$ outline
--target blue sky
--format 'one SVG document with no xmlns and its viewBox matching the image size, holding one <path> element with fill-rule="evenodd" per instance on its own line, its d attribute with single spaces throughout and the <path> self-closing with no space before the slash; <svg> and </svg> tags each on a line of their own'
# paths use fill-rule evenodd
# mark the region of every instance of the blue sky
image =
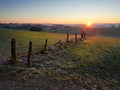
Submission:
<svg viewBox="0 0 120 90">
<path fill-rule="evenodd" d="M 77 23 L 85 23 L 89 21 L 91 21 L 94 23 L 119 23 L 120 21 L 120 0 L 0 0 L 0 22 L 9 22 L 28 23 L 72 23 L 70 24 Z"/>
</svg>

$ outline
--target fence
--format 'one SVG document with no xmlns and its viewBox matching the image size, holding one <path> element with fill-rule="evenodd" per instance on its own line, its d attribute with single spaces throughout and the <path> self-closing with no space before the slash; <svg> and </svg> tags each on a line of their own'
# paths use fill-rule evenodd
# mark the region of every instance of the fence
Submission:
<svg viewBox="0 0 120 90">
<path fill-rule="evenodd" d="M 43 51 L 43 52 L 47 50 L 47 47 L 50 45 L 48 44 L 50 40 L 49 39 L 45 39 L 45 42 L 42 44 L 44 44 L 41 49 L 35 50 L 34 49 L 33 44 L 35 44 L 31 41 L 29 42 L 28 47 L 25 48 L 25 47 L 22 49 L 26 49 L 26 53 L 22 54 L 24 53 L 18 53 L 18 51 L 22 48 L 18 48 L 17 46 L 17 42 L 18 44 L 19 42 L 18 43 L 16 39 L 11 39 L 11 47 L 10 45 L 11 49 L 11 55 L 7 57 L 8 58 L 6 59 L 11 61 L 11 65 L 12 63 L 13 65 L 17 63 L 18 62 L 18 58 L 22 57 L 23 56 L 27 56 L 27 65 L 30 65 L 31 63 L 31 55 L 35 53 L 33 52 Z M 68 43 L 70 42 L 68 41 L 71 41 L 75 43 L 79 42 L 78 41 L 78 39 L 82 38 L 80 37 L 82 36 L 75 33 L 76 34 L 72 35 L 67 34 L 66 36 L 66 40 L 62 41 L 63 40 L 59 40 L 53 45 L 55 46 L 61 43 L 61 42 Z M 1 58 L 4 59 L 6 58 Z"/>
</svg>

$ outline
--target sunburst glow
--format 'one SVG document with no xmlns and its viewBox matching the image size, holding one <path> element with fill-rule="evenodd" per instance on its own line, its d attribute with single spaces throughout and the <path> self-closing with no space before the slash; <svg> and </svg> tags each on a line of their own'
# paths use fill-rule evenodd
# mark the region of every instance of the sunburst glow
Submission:
<svg viewBox="0 0 120 90">
<path fill-rule="evenodd" d="M 87 21 L 87 26 L 90 27 L 92 26 L 92 22 L 90 20 L 88 23 Z"/>
</svg>

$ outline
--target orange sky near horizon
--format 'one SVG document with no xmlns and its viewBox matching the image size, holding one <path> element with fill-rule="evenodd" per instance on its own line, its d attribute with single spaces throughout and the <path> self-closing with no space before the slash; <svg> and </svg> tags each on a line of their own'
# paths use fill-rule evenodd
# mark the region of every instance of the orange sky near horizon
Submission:
<svg viewBox="0 0 120 90">
<path fill-rule="evenodd" d="M 120 23 L 120 11 L 119 13 L 120 7 L 120 0 L 0 0 L 0 23 L 42 23 L 61 24 L 85 24 L 90 21 L 93 23 Z"/>
<path fill-rule="evenodd" d="M 35 24 L 44 23 L 42 24 L 46 23 L 57 24 L 85 24 L 89 22 L 90 20 L 93 24 L 96 23 L 100 24 L 103 23 L 114 23 L 112 24 L 116 23 L 120 23 L 120 19 L 116 19 L 112 18 L 113 19 L 107 19 L 109 20 L 103 19 L 99 20 L 95 19 L 86 19 L 82 20 L 78 19 L 80 20 L 76 19 L 59 19 L 61 20 L 57 19 L 58 20 L 52 19 L 47 20 L 43 19 L 17 19 L 11 20 L 13 19 L 9 20 L 0 20 L 0 23 L 37 23 Z"/>
</svg>

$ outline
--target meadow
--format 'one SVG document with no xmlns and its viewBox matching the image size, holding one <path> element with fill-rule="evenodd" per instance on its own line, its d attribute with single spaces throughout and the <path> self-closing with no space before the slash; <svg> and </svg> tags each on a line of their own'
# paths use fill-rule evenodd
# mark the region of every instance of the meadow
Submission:
<svg viewBox="0 0 120 90">
<path fill-rule="evenodd" d="M 83 88 L 81 89 L 94 90 L 119 90 L 120 88 L 120 82 L 119 84 L 120 76 L 120 39 L 103 37 L 97 37 L 91 37 L 86 40 L 75 45 L 73 45 L 69 48 L 65 49 L 64 52 L 57 56 L 57 62 L 59 66 L 60 67 L 51 69 L 51 74 L 49 70 L 48 72 L 49 74 L 51 77 L 55 77 L 55 79 L 59 81 L 59 80 L 65 82 L 72 82 L 79 86 L 79 85 Z M 56 75 L 56 76 L 53 75 L 53 73 Z"/>
<path fill-rule="evenodd" d="M 28 50 L 29 41 L 32 41 L 33 43 L 33 50 L 36 51 L 36 50 L 38 51 L 43 48 L 44 48 L 45 39 L 48 39 L 48 45 L 50 45 L 54 44 L 60 40 L 65 41 L 66 39 L 66 35 L 64 34 L 57 34 L 53 33 L 41 32 L 25 31 L 21 30 L 0 30 L 0 54 L 3 55 L 10 55 L 11 44 L 11 40 L 12 38 L 16 39 L 17 43 L 17 53 L 19 54 L 26 53 Z M 73 38 L 72 34 L 70 38 Z"/>
<path fill-rule="evenodd" d="M 4 68 L 0 67 L 0 73 L 1 71 L 0 77 L 2 81 L 0 82 L 7 82 L 3 85 L 8 88 L 9 84 L 6 84 L 8 81 L 11 82 L 11 87 L 12 85 L 14 89 L 14 83 L 16 83 L 16 86 L 21 84 L 19 83 L 23 83 L 26 84 L 26 81 L 30 83 L 25 86 L 28 88 L 31 86 L 35 89 L 40 87 L 45 90 L 49 89 L 51 90 L 55 89 L 62 90 L 60 89 L 75 90 L 73 89 L 79 90 L 77 89 L 86 90 L 119 90 L 120 88 L 120 82 L 119 84 L 120 78 L 120 39 L 118 38 L 107 37 L 99 36 L 95 36 L 93 37 L 89 37 L 85 40 L 83 41 L 79 41 L 77 44 L 73 43 L 68 43 L 66 47 L 61 47 L 59 51 L 53 52 L 49 52 L 45 54 L 36 54 L 31 57 L 31 65 L 27 68 L 26 63 L 27 57 L 24 57 L 20 58 L 18 64 L 15 65 L 17 66 L 9 66 Z M 24 45 L 28 46 L 28 41 L 32 39 L 33 43 L 38 50 L 38 46 L 40 49 L 44 43 L 45 38 L 50 38 L 49 45 L 53 44 L 59 40 L 62 39 L 62 40 L 66 40 L 66 35 L 64 34 L 60 34 L 41 32 L 20 31 L 5 31 L 1 30 L 0 33 L 1 41 L 0 46 L 1 44 L 0 50 L 2 50 L 4 46 L 9 48 L 5 50 L 8 50 L 10 47 L 10 38 L 16 38 L 18 42 L 18 43 L 22 43 L 19 45 Z M 38 85 L 37 87 L 36 85 L 36 81 Z M 22 85 L 20 88 L 24 88 Z M 23 47 L 24 51 L 25 49 L 24 48 L 26 47 Z"/>
</svg>

